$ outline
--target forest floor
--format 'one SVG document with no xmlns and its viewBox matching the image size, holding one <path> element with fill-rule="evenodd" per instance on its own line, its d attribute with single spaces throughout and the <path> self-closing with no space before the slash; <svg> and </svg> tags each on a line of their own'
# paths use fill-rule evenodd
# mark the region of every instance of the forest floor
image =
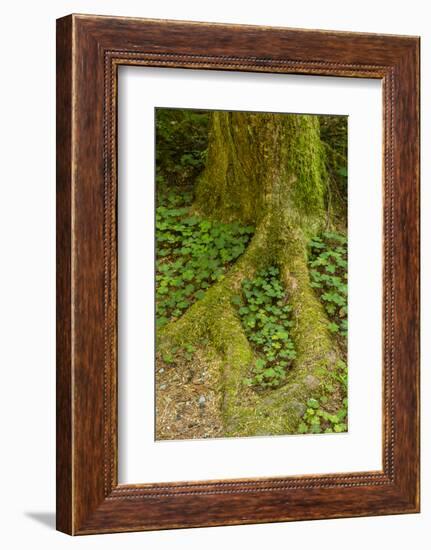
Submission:
<svg viewBox="0 0 431 550">
<path fill-rule="evenodd" d="M 191 197 L 170 192 L 157 209 L 156 225 L 158 233 L 156 274 L 157 294 L 157 329 L 160 334 L 182 318 L 192 304 L 200 300 L 212 286 L 226 277 L 238 258 L 245 252 L 254 229 L 236 224 L 224 224 L 195 217 L 190 207 Z M 295 352 L 291 334 L 292 319 L 288 296 L 279 278 L 279 270 L 274 266 L 256 274 L 254 279 L 244 280 L 238 294 L 233 300 L 234 310 L 252 347 L 253 355 L 248 371 L 240 382 L 238 415 L 248 409 L 255 417 L 253 435 L 267 435 L 281 433 L 272 408 L 281 406 L 280 415 L 284 409 L 279 397 L 294 365 Z M 213 348 L 196 338 L 194 345 L 170 343 L 156 354 L 155 392 L 156 404 L 156 440 L 199 439 L 223 437 L 227 435 L 223 373 L 227 363 Z M 329 433 L 347 430 L 347 242 L 344 235 L 337 233 L 325 233 L 311 240 L 309 256 L 310 280 L 328 316 L 329 328 L 333 333 L 334 350 L 339 349 L 341 359 L 328 379 L 319 399 L 311 398 L 300 404 L 303 417 L 296 433 Z"/>
<path fill-rule="evenodd" d="M 159 355 L 157 359 L 156 386 L 156 439 L 197 439 L 223 437 L 223 422 L 221 414 L 221 406 L 222 396 L 219 364 L 215 361 L 206 361 L 198 350 L 190 361 L 181 358 L 167 365 Z"/>
</svg>

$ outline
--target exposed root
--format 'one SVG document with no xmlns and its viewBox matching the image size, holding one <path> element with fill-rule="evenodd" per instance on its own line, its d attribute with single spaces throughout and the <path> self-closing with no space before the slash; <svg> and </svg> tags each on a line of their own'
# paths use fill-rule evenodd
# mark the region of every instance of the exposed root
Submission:
<svg viewBox="0 0 431 550">
<path fill-rule="evenodd" d="M 208 289 L 203 298 L 191 306 L 179 320 L 164 327 L 158 334 L 158 349 L 162 351 L 173 345 L 205 344 L 210 353 L 214 353 L 220 358 L 222 393 L 221 405 L 225 436 L 274 435 L 296 433 L 308 399 L 322 395 L 325 385 L 341 355 L 327 327 L 328 322 L 322 306 L 310 286 L 305 245 L 302 232 L 290 232 L 286 238 L 274 242 L 274 224 L 280 221 L 275 219 L 261 224 L 247 250 L 229 272 L 225 278 Z M 243 330 L 240 319 L 231 303 L 232 296 L 240 291 L 240 286 L 243 279 L 252 277 L 256 271 L 265 267 L 276 261 L 279 265 L 281 274 L 288 293 L 289 301 L 293 308 L 295 325 L 292 329 L 292 336 L 296 346 L 297 358 L 285 385 L 279 389 L 258 393 L 244 385 L 243 381 L 249 373 L 253 360 L 253 352 Z"/>
</svg>

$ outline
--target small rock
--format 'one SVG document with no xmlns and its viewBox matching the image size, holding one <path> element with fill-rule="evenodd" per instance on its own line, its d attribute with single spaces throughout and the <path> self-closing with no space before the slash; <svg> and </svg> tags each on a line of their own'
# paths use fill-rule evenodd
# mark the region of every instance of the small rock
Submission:
<svg viewBox="0 0 431 550">
<path fill-rule="evenodd" d="M 165 390 L 167 386 L 166 384 L 162 384 L 161 386 L 160 384 L 160 390 Z"/>
<path fill-rule="evenodd" d="M 335 351 L 331 350 L 327 355 L 328 358 L 331 363 L 334 364 L 337 358 Z"/>
<path fill-rule="evenodd" d="M 159 371 L 160 375 L 161 374 L 166 370 L 164 368 L 160 368 Z"/>
<path fill-rule="evenodd" d="M 305 384 L 311 389 L 316 389 L 319 385 L 319 379 L 311 375 L 307 375 L 307 376 L 305 379 Z"/>
<path fill-rule="evenodd" d="M 287 404 L 284 408 L 285 411 L 289 413 L 294 414 L 299 417 L 301 417 L 305 414 L 306 410 L 306 405 L 295 400 L 292 400 L 291 402 Z"/>
<path fill-rule="evenodd" d="M 204 407 L 205 405 L 206 400 L 205 396 L 201 395 L 203 396 L 200 396 L 198 402 L 200 407 Z"/>
</svg>

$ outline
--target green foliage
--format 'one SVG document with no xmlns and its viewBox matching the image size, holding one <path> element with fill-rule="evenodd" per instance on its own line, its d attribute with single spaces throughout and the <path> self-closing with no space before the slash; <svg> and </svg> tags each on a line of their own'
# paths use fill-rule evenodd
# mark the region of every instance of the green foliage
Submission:
<svg viewBox="0 0 431 550">
<path fill-rule="evenodd" d="M 320 217 L 323 211 L 327 180 L 324 150 L 320 135 L 319 115 L 284 115 L 287 125 L 286 132 L 295 132 L 295 139 L 290 141 L 289 146 L 288 162 L 292 174 L 297 178 L 293 187 L 293 193 L 296 197 L 295 202 L 303 214 L 316 215 Z"/>
<path fill-rule="evenodd" d="M 347 214 L 347 184 L 348 180 L 347 163 L 347 135 L 348 116 L 330 116 L 326 115 L 320 117 L 320 135 L 325 147 L 326 155 L 326 166 L 329 177 L 329 204 L 335 211 L 334 213 L 345 222 Z"/>
<path fill-rule="evenodd" d="M 307 402 L 307 409 L 298 428 L 298 432 L 302 434 L 309 433 L 317 434 L 318 433 L 339 433 L 347 431 L 347 416 L 348 410 L 347 387 L 347 366 L 343 361 L 339 361 L 334 372 L 330 373 L 334 385 L 330 384 L 326 385 L 326 394 L 317 399 L 310 398 Z M 330 397 L 334 390 L 335 382 L 342 393 L 342 407 L 332 412 L 329 407 Z"/>
<path fill-rule="evenodd" d="M 173 185 L 183 187 L 191 184 L 204 167 L 208 142 L 208 128 L 209 112 L 189 109 L 156 108 L 156 164 L 158 184 L 165 187 Z"/>
<path fill-rule="evenodd" d="M 189 344 L 182 346 L 172 346 L 169 350 L 164 352 L 161 357 L 164 363 L 168 366 L 174 366 L 178 363 L 184 360 L 188 362 L 192 359 L 196 351 L 195 347 Z"/>
<path fill-rule="evenodd" d="M 341 336 L 344 341 L 347 337 L 348 324 L 347 315 L 347 239 L 343 234 L 332 232 L 324 232 L 319 236 L 312 239 L 309 246 L 309 262 L 311 285 L 318 293 L 330 321 L 328 326 L 331 332 Z M 335 370 L 330 372 L 323 389 L 325 393 L 318 399 L 308 399 L 307 408 L 298 429 L 299 433 L 339 433 L 347 431 L 347 366 L 345 362 L 339 361 L 336 366 Z M 342 402 L 342 406 L 337 410 L 333 410 L 334 399 Z"/>
<path fill-rule="evenodd" d="M 253 227 L 235 223 L 227 224 L 206 220 L 190 214 L 189 203 L 191 199 L 190 194 L 179 195 L 172 192 L 159 198 L 159 205 L 156 210 L 156 327 L 161 327 L 169 321 L 180 317 L 194 301 L 202 298 L 207 288 L 224 277 L 226 270 L 244 251 L 254 231 Z"/>
<path fill-rule="evenodd" d="M 251 377 L 245 380 L 245 383 L 262 389 L 279 387 L 285 381 L 288 369 L 296 355 L 290 333 L 291 322 L 290 318 L 291 308 L 287 302 L 285 292 L 279 278 L 279 269 L 274 266 L 259 272 L 254 279 L 242 281 L 242 295 L 233 297 L 232 302 L 238 309 L 244 330 L 258 357 L 252 369 Z"/>
<path fill-rule="evenodd" d="M 345 236 L 335 232 L 325 232 L 320 236 L 312 239 L 309 246 L 310 250 L 309 261 L 311 284 L 318 292 L 330 321 L 329 328 L 332 332 L 347 338 L 348 323 L 347 318 L 348 311 L 347 306 L 347 240 Z"/>
</svg>

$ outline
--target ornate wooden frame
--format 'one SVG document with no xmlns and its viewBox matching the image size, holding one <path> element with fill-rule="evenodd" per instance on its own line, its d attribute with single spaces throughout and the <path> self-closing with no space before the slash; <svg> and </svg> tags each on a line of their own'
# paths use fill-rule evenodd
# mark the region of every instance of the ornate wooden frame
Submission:
<svg viewBox="0 0 431 550">
<path fill-rule="evenodd" d="M 388 514 L 419 512 L 419 38 L 414 37 L 123 18 L 73 15 L 57 20 L 57 529 L 70 534 L 79 534 Z M 119 485 L 117 480 L 116 229 L 116 109 L 117 67 L 124 64 L 133 65 L 375 78 L 383 81 L 384 123 L 384 274 L 383 334 L 384 380 L 383 471 L 336 474 L 198 482 Z"/>
</svg>

